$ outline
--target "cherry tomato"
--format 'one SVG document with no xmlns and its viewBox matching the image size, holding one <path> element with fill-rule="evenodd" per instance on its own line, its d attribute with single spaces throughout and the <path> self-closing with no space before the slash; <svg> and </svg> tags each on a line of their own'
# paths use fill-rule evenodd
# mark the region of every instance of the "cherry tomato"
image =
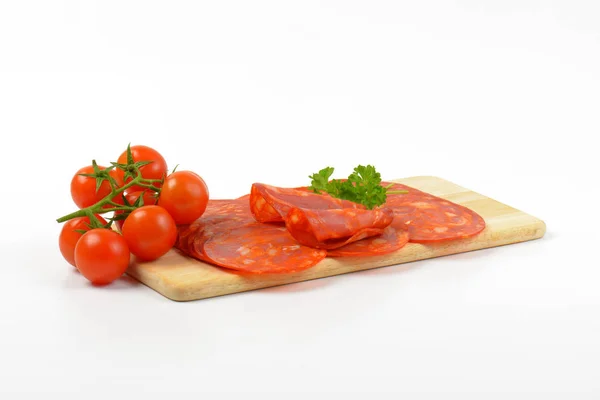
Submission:
<svg viewBox="0 0 600 400">
<path fill-rule="evenodd" d="M 177 230 L 175 222 L 169 213 L 162 207 L 155 205 L 150 205 L 141 207 L 131 212 L 123 225 L 122 233 L 130 249 L 131 253 L 138 257 L 141 261 L 150 261 L 158 258 L 165 254 L 172 248 L 176 241 L 177 237 Z"/>
<path fill-rule="evenodd" d="M 59 236 L 59 245 L 60 251 L 66 261 L 75 267 L 75 258 L 74 254 L 76 245 L 79 240 L 83 235 L 75 230 L 84 230 L 89 231 L 90 229 L 88 225 L 91 220 L 87 217 L 78 217 L 65 222 Z M 97 214 L 96 216 L 102 224 L 106 224 L 106 220 Z"/>
<path fill-rule="evenodd" d="M 123 236 L 112 230 L 108 229 L 93 229 L 83 234 L 75 248 L 75 258 L 76 266 L 83 276 L 94 284 L 101 285 L 110 283 L 122 276 L 128 267 L 130 259 L 130 254 L 128 246 Z"/>
<path fill-rule="evenodd" d="M 143 205 L 156 205 L 157 201 L 156 193 L 152 191 L 148 190 L 138 191 L 130 193 L 125 196 L 129 204 L 133 205 L 138 199 L 140 195 L 143 195 Z M 118 220 L 114 222 L 121 231 L 125 220 Z M 123 213 L 123 211 L 116 211 L 115 214 L 117 215 Z"/>
<path fill-rule="evenodd" d="M 72 178 L 70 188 L 73 201 L 79 208 L 83 208 L 91 206 L 111 193 L 111 188 L 110 183 L 106 180 L 104 180 L 98 190 L 96 192 L 96 179 L 92 177 L 82 176 L 78 174 L 89 174 L 94 172 L 92 165 L 79 169 Z M 122 186 L 123 182 L 119 172 L 113 169 L 109 173 L 110 176 L 114 178 L 118 186 Z M 122 200 L 119 195 L 112 200 L 119 204 L 122 204 Z M 103 170 L 107 167 L 99 166 L 99 169 Z M 105 205 L 104 208 L 108 208 L 113 207 L 110 205 Z"/>
<path fill-rule="evenodd" d="M 187 224 L 191 223 L 202 216 L 206 209 L 209 198 L 209 192 L 205 181 L 196 173 L 189 171 L 178 171 L 169 175 L 165 180 L 159 197 L 158 204 L 169 212 L 177 224 Z"/>
<path fill-rule="evenodd" d="M 145 190 L 141 191 L 137 191 L 129 193 L 126 196 L 127 201 L 131 204 L 135 203 L 142 194 L 143 198 L 143 205 L 156 205 L 157 201 L 157 193 L 150 190 Z"/>
<path fill-rule="evenodd" d="M 150 163 L 139 168 L 143 178 L 148 179 L 161 179 L 166 175 L 168 170 L 166 161 L 160 153 L 154 149 L 150 147 L 142 145 L 136 145 L 130 147 L 133 158 L 135 162 L 142 161 L 153 161 Z M 127 151 L 125 151 L 118 157 L 118 163 L 123 164 L 127 164 Z M 145 188 L 135 185 L 127 190 L 127 192 L 143 191 Z M 124 178 L 124 171 L 118 170 L 121 178 Z M 159 181 L 152 184 L 157 187 L 161 187 Z M 126 184 L 132 179 L 128 178 Z"/>
</svg>

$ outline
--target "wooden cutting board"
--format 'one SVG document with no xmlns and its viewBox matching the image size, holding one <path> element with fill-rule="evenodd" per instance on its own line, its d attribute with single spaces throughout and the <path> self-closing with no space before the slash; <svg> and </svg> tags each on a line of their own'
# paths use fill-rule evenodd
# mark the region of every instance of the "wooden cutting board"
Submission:
<svg viewBox="0 0 600 400">
<path fill-rule="evenodd" d="M 183 255 L 176 250 L 172 250 L 164 256 L 152 262 L 136 262 L 134 259 L 126 273 L 168 298 L 177 301 L 189 301 L 287 284 L 414 261 L 510 244 L 541 238 L 545 233 L 546 227 L 543 221 L 516 209 L 437 177 L 427 176 L 393 180 L 465 206 L 480 214 L 486 220 L 486 229 L 475 237 L 442 244 L 428 245 L 410 243 L 395 253 L 380 256 L 364 257 L 327 258 L 312 268 L 294 274 L 243 275 L 210 265 Z"/>
</svg>

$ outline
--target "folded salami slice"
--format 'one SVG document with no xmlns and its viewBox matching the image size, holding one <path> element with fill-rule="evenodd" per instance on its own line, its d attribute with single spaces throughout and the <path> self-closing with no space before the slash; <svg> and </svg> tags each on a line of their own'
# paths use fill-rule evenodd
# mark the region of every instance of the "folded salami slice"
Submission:
<svg viewBox="0 0 600 400">
<path fill-rule="evenodd" d="M 409 231 L 409 242 L 422 243 L 436 242 L 466 238 L 479 234 L 486 226 L 484 219 L 477 213 L 463 206 L 404 185 L 395 183 L 389 190 L 407 190 L 408 194 L 388 194 L 385 206 L 394 210 L 395 222 L 403 223 Z M 388 181 L 381 184 L 388 185 Z"/>
<path fill-rule="evenodd" d="M 304 187 L 298 188 L 281 188 L 263 184 L 256 183 L 251 186 L 250 199 L 249 197 L 251 211 L 255 218 L 259 222 L 275 222 L 284 221 L 284 218 L 292 208 L 311 209 L 327 210 L 334 209 L 355 208 L 364 209 L 364 206 L 350 201 L 334 198 L 326 194 L 318 194 L 311 191 Z"/>
<path fill-rule="evenodd" d="M 393 210 L 387 208 L 372 210 L 349 209 L 320 210 L 292 208 L 284 218 L 288 232 L 300 243 L 312 247 L 326 249 L 334 249 L 373 236 L 381 235 L 386 227 L 394 220 Z"/>
<path fill-rule="evenodd" d="M 284 221 L 289 232 L 299 243 L 313 248 L 330 249 L 340 247 L 365 238 L 382 234 L 384 229 L 394 220 L 393 210 L 386 208 L 381 208 L 370 210 L 359 204 L 345 200 L 334 198 L 328 195 L 314 193 L 302 188 L 281 188 L 257 183 L 252 186 L 249 202 L 252 213 L 258 222 L 271 222 Z"/>
<path fill-rule="evenodd" d="M 409 236 L 408 232 L 403 223 L 394 221 L 390 226 L 386 227 L 381 235 L 354 242 L 332 250 L 328 250 L 327 256 L 331 257 L 350 257 L 383 255 L 397 251 L 404 247 L 408 242 Z"/>
</svg>

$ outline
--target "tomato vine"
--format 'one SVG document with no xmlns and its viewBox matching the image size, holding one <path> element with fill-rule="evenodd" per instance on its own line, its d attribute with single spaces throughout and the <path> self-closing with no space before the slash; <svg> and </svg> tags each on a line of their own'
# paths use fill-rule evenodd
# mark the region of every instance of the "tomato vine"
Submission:
<svg viewBox="0 0 600 400">
<path fill-rule="evenodd" d="M 101 186 L 103 182 L 107 181 L 112 191 L 96 203 L 68 214 L 56 219 L 59 224 L 78 217 L 88 217 L 90 221 L 90 228 L 110 228 L 114 221 L 126 219 L 129 214 L 136 209 L 144 205 L 143 196 L 140 196 L 133 204 L 128 201 L 125 195 L 125 191 L 135 186 L 141 187 L 147 190 L 159 193 L 161 189 L 153 185 L 158 182 L 162 184 L 165 178 L 159 179 L 148 179 L 143 177 L 140 168 L 153 162 L 154 161 L 134 161 L 130 145 L 127 146 L 127 163 L 112 162 L 110 167 L 102 169 L 98 166 L 95 160 L 92 161 L 93 173 L 83 173 L 78 175 L 96 179 L 96 193 Z M 123 181 L 128 183 L 120 186 L 110 173 L 114 168 L 123 171 Z M 96 216 L 98 214 L 103 214 L 109 212 L 113 212 L 112 218 L 108 219 L 106 224 L 102 224 Z M 123 204 L 114 201 L 119 195 L 122 200 Z M 132 179 L 127 182 L 128 177 Z"/>
</svg>

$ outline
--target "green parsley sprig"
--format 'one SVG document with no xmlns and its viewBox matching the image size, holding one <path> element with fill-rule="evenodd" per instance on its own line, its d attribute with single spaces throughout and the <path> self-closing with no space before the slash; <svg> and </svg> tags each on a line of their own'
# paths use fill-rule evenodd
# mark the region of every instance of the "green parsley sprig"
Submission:
<svg viewBox="0 0 600 400">
<path fill-rule="evenodd" d="M 409 192 L 404 190 L 390 191 L 388 190 L 393 184 L 382 186 L 380 173 L 371 165 L 364 166 L 359 164 L 346 180 L 335 179 L 329 180 L 334 171 L 334 167 L 326 167 L 315 174 L 309 175 L 311 182 L 309 189 L 316 193 L 326 192 L 333 197 L 347 200 L 364 205 L 368 210 L 386 203 L 388 194 L 405 194 Z"/>
</svg>

